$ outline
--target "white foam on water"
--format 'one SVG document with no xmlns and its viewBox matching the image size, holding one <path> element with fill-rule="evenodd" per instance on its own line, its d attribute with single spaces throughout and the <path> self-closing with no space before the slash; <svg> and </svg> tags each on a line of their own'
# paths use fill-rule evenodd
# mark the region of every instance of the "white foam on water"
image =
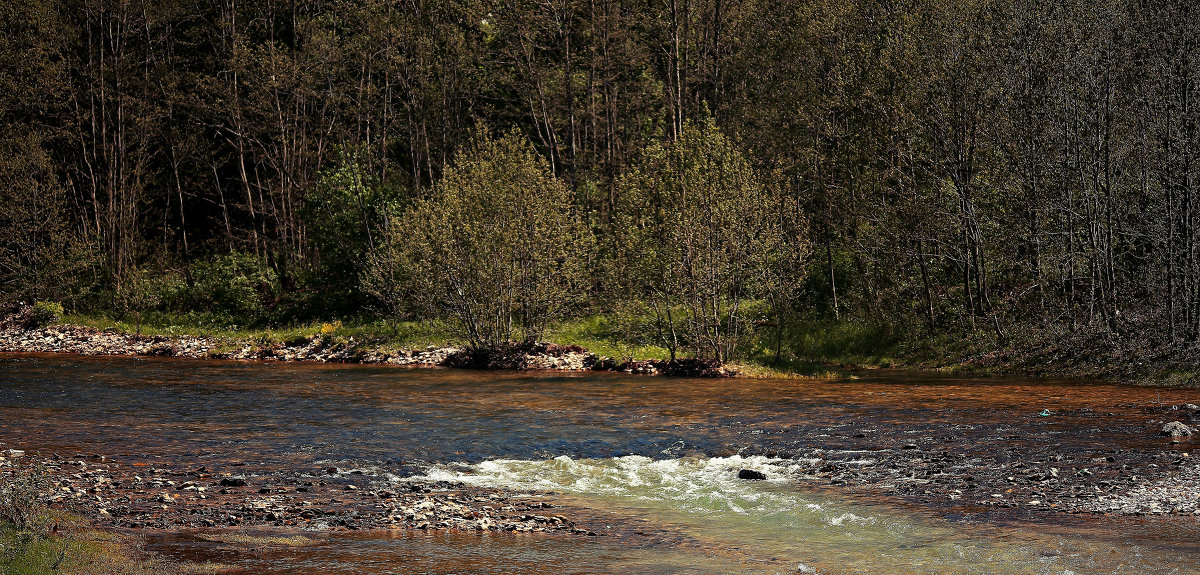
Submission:
<svg viewBox="0 0 1200 575">
<path fill-rule="evenodd" d="M 799 572 L 895 573 L 943 573 L 968 574 L 1031 573 L 1058 575 L 1066 567 L 1076 568 L 1081 557 L 1086 564 L 1098 551 L 1089 541 L 1031 540 L 1008 537 L 993 538 L 988 531 L 976 532 L 969 523 L 960 525 L 908 514 L 902 510 L 845 501 L 803 489 L 796 481 L 810 465 L 792 460 L 736 455 L 728 457 L 685 457 L 657 460 L 637 455 L 605 459 L 575 459 L 564 455 L 546 460 L 499 459 L 473 464 L 434 465 L 423 475 L 406 481 L 445 481 L 506 490 L 561 493 L 584 503 L 622 514 L 627 513 L 722 548 L 734 549 L 753 557 L 768 557 L 800 562 Z M 737 475 L 744 468 L 765 474 L 767 480 L 741 480 Z M 1123 566 L 1129 554 L 1121 554 L 1117 562 Z"/>
<path fill-rule="evenodd" d="M 733 455 L 728 457 L 689 457 L 657 460 L 641 456 L 629 456 L 606 459 L 574 459 L 565 455 L 543 461 L 507 459 L 493 460 L 471 465 L 457 464 L 432 466 L 425 476 L 412 479 L 457 482 L 485 487 L 534 491 L 550 491 L 644 503 L 657 507 L 702 514 L 752 514 L 759 519 L 768 519 L 786 524 L 811 524 L 815 522 L 835 526 L 851 523 L 859 525 L 872 523 L 875 519 L 851 513 L 828 511 L 825 505 L 790 487 L 803 462 L 756 456 Z M 752 470 L 765 474 L 766 480 L 745 480 L 737 478 L 740 470 Z"/>
</svg>

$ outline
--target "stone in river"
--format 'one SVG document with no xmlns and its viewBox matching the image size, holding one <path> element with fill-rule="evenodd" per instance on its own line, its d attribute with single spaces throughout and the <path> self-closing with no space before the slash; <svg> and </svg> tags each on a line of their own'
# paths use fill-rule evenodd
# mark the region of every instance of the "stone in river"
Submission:
<svg viewBox="0 0 1200 575">
<path fill-rule="evenodd" d="M 246 480 L 242 477 L 227 477 L 220 480 L 220 485 L 227 487 L 242 487 L 246 485 Z"/>
<path fill-rule="evenodd" d="M 767 478 L 765 474 L 761 472 L 749 469 L 743 469 L 739 471 L 738 476 L 739 479 L 748 480 L 764 480 Z"/>
<path fill-rule="evenodd" d="M 1174 421 L 1164 425 L 1161 431 L 1161 435 L 1172 437 L 1181 437 L 1190 436 L 1194 433 L 1191 428 L 1179 421 Z"/>
</svg>

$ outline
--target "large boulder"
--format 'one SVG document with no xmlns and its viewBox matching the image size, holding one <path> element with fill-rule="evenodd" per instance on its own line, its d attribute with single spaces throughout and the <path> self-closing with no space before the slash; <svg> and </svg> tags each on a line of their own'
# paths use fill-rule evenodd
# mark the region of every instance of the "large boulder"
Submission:
<svg viewBox="0 0 1200 575">
<path fill-rule="evenodd" d="M 1163 426 L 1160 435 L 1172 437 L 1184 437 L 1193 435 L 1193 430 L 1183 423 L 1179 421 L 1173 421 Z"/>
</svg>

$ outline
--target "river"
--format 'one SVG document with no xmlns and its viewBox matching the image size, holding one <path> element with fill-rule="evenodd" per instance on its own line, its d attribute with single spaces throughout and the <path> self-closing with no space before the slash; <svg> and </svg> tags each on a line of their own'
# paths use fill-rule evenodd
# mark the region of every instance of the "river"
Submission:
<svg viewBox="0 0 1200 575">
<path fill-rule="evenodd" d="M 303 544 L 253 547 L 230 545 L 212 530 L 144 530 L 150 549 L 175 558 L 215 562 L 245 573 L 795 573 L 1192 573 L 1200 556 L 1200 514 L 1136 515 L 1062 513 L 1055 496 L 1101 488 L 1049 477 L 1024 479 L 1030 469 L 1111 474 L 1102 496 L 1116 498 L 1148 479 L 1161 482 L 1188 468 L 1189 441 L 1172 445 L 1156 432 L 1181 404 L 1200 400 L 1200 393 L 1089 382 L 1051 382 L 872 372 L 848 380 L 702 380 L 601 374 L 521 373 L 385 367 L 5 354 L 0 357 L 0 445 L 40 453 L 97 454 L 132 465 L 220 468 L 231 465 L 318 475 L 323 468 L 356 469 L 397 486 L 446 481 L 540 497 L 586 524 L 593 534 L 473 532 L 401 529 L 360 531 L 259 528 L 254 532 L 298 538 Z M 743 469 L 760 471 L 766 481 L 737 479 Z"/>
</svg>

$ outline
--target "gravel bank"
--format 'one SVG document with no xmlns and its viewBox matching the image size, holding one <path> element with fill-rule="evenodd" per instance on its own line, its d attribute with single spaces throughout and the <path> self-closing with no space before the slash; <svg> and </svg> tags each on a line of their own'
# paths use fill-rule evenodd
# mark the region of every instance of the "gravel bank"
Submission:
<svg viewBox="0 0 1200 575">
<path fill-rule="evenodd" d="M 318 335 L 280 343 L 244 341 L 230 342 L 203 336 L 144 336 L 74 325 L 60 324 L 37 328 L 27 328 L 0 320 L 0 352 L 23 353 L 64 353 L 89 355 L 153 356 L 208 359 L 378 364 L 402 366 L 432 366 L 485 369 L 583 371 L 610 371 L 647 375 L 664 375 L 690 377 L 730 377 L 738 374 L 732 368 L 714 362 L 686 359 L 671 363 L 653 360 L 621 362 L 589 352 L 579 346 L 565 346 L 543 342 L 530 345 L 515 345 L 499 350 L 473 350 L 455 346 L 429 347 L 422 349 L 386 349 L 352 338 L 344 342 Z"/>
<path fill-rule="evenodd" d="M 1001 428 L 976 424 L 930 425 L 919 421 L 878 423 L 865 429 L 849 425 L 826 425 L 803 431 L 787 430 L 782 438 L 764 441 L 773 449 L 751 449 L 746 452 L 793 459 L 806 463 L 798 478 L 802 485 L 872 495 L 881 494 L 924 505 L 954 509 L 959 513 L 1043 514 L 1174 515 L 1200 516 L 1200 457 L 1198 435 L 1173 437 L 1161 431 L 1165 423 L 1176 422 L 1191 429 L 1200 428 L 1200 410 L 1193 404 L 1144 407 L 1145 423 L 1117 423 L 1097 417 L 1094 425 L 1065 431 L 1040 425 Z M 1103 441 L 1083 447 L 1063 436 L 1142 438 L 1140 447 L 1102 447 Z M 1062 411 L 1038 421 L 1068 415 Z"/>
<path fill-rule="evenodd" d="M 138 462 L 128 463 L 97 455 L 74 454 L 68 457 L 9 451 L 0 454 L 0 470 L 10 472 L 17 466 L 31 466 L 45 471 L 54 491 L 47 497 L 51 503 L 90 517 L 100 527 L 166 530 L 221 527 L 286 527 L 321 531 L 383 529 L 532 532 L 561 532 L 597 535 L 554 511 L 555 506 L 536 493 L 514 493 L 444 482 L 403 482 L 385 470 L 328 468 L 308 470 L 270 470 L 238 465 L 220 469 L 156 467 Z"/>
</svg>

